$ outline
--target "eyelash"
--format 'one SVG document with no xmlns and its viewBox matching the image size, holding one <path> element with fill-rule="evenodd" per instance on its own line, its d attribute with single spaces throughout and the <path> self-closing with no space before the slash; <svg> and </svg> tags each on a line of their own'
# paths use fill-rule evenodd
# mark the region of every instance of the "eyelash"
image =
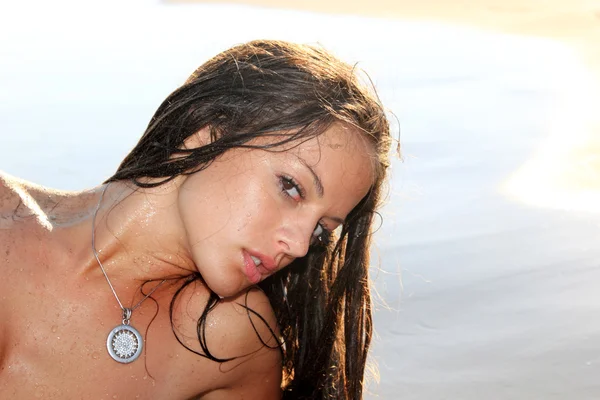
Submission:
<svg viewBox="0 0 600 400">
<path fill-rule="evenodd" d="M 285 185 L 290 185 L 297 190 L 300 199 L 304 199 L 306 194 L 304 189 L 292 176 L 281 175 L 279 178 L 280 189 L 285 196 L 295 201 L 299 201 L 287 192 L 291 189 L 285 189 Z M 319 247 L 323 247 L 329 244 L 331 235 L 331 231 L 327 229 L 325 225 L 320 222 L 316 225 L 322 229 L 321 234 L 317 236 L 311 235 L 311 246 Z"/>
<path fill-rule="evenodd" d="M 292 177 L 284 175 L 281 175 L 280 177 L 279 175 L 280 185 L 282 192 L 290 198 L 294 200 L 297 200 L 287 192 L 290 189 L 285 189 L 285 184 L 291 185 L 297 190 L 299 195 L 301 199 L 305 198 L 306 193 L 303 187 Z"/>
</svg>

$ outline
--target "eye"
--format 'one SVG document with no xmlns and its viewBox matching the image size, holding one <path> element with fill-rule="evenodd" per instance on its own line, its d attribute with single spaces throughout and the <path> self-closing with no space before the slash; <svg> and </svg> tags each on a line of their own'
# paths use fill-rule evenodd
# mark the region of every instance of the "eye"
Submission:
<svg viewBox="0 0 600 400">
<path fill-rule="evenodd" d="M 331 233 L 322 223 L 318 223 L 316 226 L 311 238 L 311 246 L 327 246 L 330 241 Z"/>
<path fill-rule="evenodd" d="M 305 198 L 305 193 L 301 185 L 295 181 L 295 179 L 289 176 L 279 176 L 279 185 L 282 192 L 288 197 L 297 202 Z M 323 223 L 319 222 L 316 226 L 311 236 L 310 245 L 313 246 L 326 246 L 330 243 L 331 231 L 327 229 Z"/>
<path fill-rule="evenodd" d="M 297 201 L 304 198 L 304 192 L 302 188 L 292 177 L 286 176 L 282 176 L 278 179 L 280 179 L 280 186 L 282 191 L 288 196 Z"/>
</svg>

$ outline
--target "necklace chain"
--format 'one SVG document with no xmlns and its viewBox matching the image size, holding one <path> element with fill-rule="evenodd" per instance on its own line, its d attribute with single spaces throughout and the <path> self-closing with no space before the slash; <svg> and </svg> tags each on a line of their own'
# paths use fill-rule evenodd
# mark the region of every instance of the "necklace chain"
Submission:
<svg viewBox="0 0 600 400">
<path fill-rule="evenodd" d="M 95 246 L 95 236 L 96 218 L 106 191 L 108 187 L 108 183 L 104 188 L 101 194 L 97 205 L 93 215 L 92 224 L 92 232 L 91 245 L 93 253 L 102 272 L 111 290 L 123 313 L 123 324 L 128 325 L 133 311 L 135 310 L 149 297 L 163 284 L 167 281 L 165 279 L 157 285 L 143 298 L 135 305 L 129 308 L 124 307 L 118 296 L 114 287 L 111 282 L 101 261 L 100 261 L 98 253 Z"/>
</svg>

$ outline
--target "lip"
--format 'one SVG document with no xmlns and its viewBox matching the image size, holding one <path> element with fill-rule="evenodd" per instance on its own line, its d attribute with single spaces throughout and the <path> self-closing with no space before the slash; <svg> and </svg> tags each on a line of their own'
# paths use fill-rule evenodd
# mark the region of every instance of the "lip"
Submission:
<svg viewBox="0 0 600 400">
<path fill-rule="evenodd" d="M 266 274 L 269 274 L 275 272 L 277 268 L 277 266 L 272 258 L 270 257 L 255 251 L 249 250 L 247 250 L 248 254 L 255 257 L 259 259 L 261 263 L 258 267 L 257 269 L 262 270 L 264 270 Z"/>
<path fill-rule="evenodd" d="M 257 284 L 262 279 L 262 274 L 254 263 L 250 255 L 247 251 L 243 250 L 244 268 L 245 275 L 252 284 Z"/>
</svg>

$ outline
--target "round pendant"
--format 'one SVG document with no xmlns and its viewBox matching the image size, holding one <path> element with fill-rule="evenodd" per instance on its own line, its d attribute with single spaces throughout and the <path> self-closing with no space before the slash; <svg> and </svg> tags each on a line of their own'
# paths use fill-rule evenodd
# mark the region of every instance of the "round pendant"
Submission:
<svg viewBox="0 0 600 400">
<path fill-rule="evenodd" d="M 122 363 L 128 363 L 132 362 L 138 358 L 142 351 L 143 343 L 142 337 L 136 329 L 128 325 L 119 325 L 110 332 L 107 339 L 107 348 L 110 355 L 115 361 Z"/>
</svg>

